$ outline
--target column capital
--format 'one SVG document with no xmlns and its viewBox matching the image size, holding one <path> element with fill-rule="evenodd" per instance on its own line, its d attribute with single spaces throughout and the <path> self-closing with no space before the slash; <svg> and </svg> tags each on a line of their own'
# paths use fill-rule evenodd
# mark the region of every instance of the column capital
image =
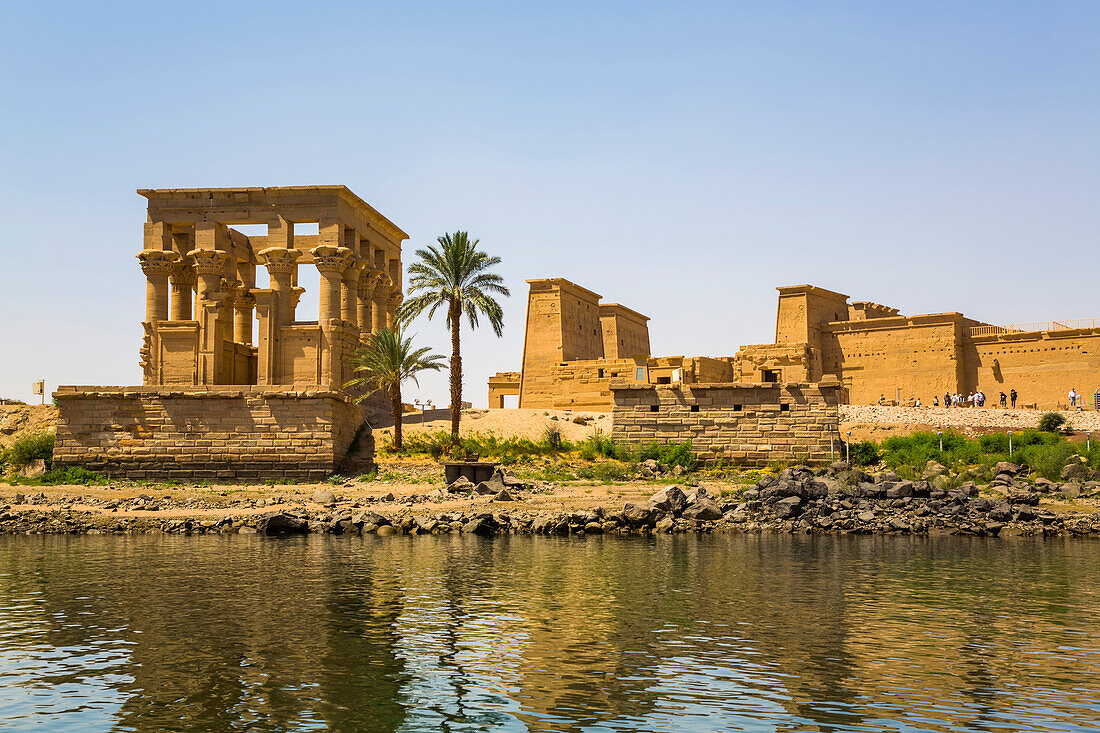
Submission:
<svg viewBox="0 0 1100 733">
<path fill-rule="evenodd" d="M 289 274 L 293 272 L 297 259 L 303 254 L 300 250 L 277 247 L 269 247 L 257 253 L 261 264 L 265 266 L 271 274 Z"/>
<path fill-rule="evenodd" d="M 194 260 L 194 269 L 197 275 L 208 275 L 221 274 L 224 270 L 228 255 L 225 251 L 219 250 L 213 250 L 198 249 L 189 251 L 187 256 Z"/>
<path fill-rule="evenodd" d="M 193 263 L 185 259 L 171 263 L 168 273 L 173 289 L 183 289 L 192 287 L 195 283 L 195 273 L 193 267 Z"/>
<path fill-rule="evenodd" d="M 403 294 L 399 291 L 395 291 L 389 295 L 388 301 L 389 305 L 396 307 L 401 305 L 403 301 Z"/>
<path fill-rule="evenodd" d="M 244 290 L 237 293 L 234 302 L 234 307 L 239 311 L 251 311 L 256 305 L 256 297 L 247 289 Z"/>
<path fill-rule="evenodd" d="M 327 274 L 336 274 L 341 275 L 349 267 L 353 256 L 350 249 L 331 245 L 322 245 L 310 250 L 315 265 L 320 272 Z"/>
<path fill-rule="evenodd" d="M 352 255 L 351 261 L 343 272 L 343 278 L 347 283 L 355 284 L 361 279 L 365 269 L 365 263 Z"/>
<path fill-rule="evenodd" d="M 174 262 L 179 259 L 179 255 L 175 252 L 162 250 L 144 250 L 136 256 L 139 260 L 143 272 L 147 277 L 161 275 L 166 275 L 170 273 L 170 269 Z"/>
</svg>

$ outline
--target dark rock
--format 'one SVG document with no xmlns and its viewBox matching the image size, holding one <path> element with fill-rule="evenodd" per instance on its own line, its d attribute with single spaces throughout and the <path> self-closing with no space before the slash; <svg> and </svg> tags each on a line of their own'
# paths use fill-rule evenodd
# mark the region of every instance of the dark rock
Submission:
<svg viewBox="0 0 1100 733">
<path fill-rule="evenodd" d="M 911 481 L 901 481 L 886 490 L 886 498 L 891 499 L 912 497 L 914 494 L 914 483 Z"/>
<path fill-rule="evenodd" d="M 1021 472 L 1021 468 L 1019 465 L 1006 461 L 1002 461 L 995 464 L 994 471 L 994 475 L 1007 475 L 1013 477 L 1017 475 Z"/>
<path fill-rule="evenodd" d="M 474 485 L 466 476 L 461 476 L 447 486 L 447 491 L 451 493 L 463 493 L 473 491 Z"/>
<path fill-rule="evenodd" d="M 273 512 L 262 515 L 257 521 L 257 528 L 259 532 L 266 535 L 301 534 L 308 532 L 308 522 L 298 517 L 281 512 Z"/>
<path fill-rule="evenodd" d="M 503 502 L 509 502 L 514 500 L 512 496 L 506 489 L 503 489 L 492 497 L 494 501 Z"/>
<path fill-rule="evenodd" d="M 652 495 L 647 503 L 648 507 L 664 512 L 674 513 L 678 513 L 686 508 L 688 501 L 686 496 L 682 490 L 676 486 L 669 486 Z"/>
<path fill-rule="evenodd" d="M 1081 482 L 1087 480 L 1089 476 L 1089 472 L 1087 467 L 1079 462 L 1075 462 L 1067 465 L 1062 469 L 1060 476 L 1062 480 L 1067 481 Z"/>
<path fill-rule="evenodd" d="M 462 533 L 474 534 L 486 536 L 493 534 L 494 528 L 491 518 L 483 517 L 477 517 L 466 523 L 462 528 Z"/>
<path fill-rule="evenodd" d="M 1017 505 L 1012 507 L 1016 521 L 1028 522 L 1035 518 L 1036 514 L 1030 506 L 1026 505 Z"/>
<path fill-rule="evenodd" d="M 907 521 L 900 517 L 895 517 L 890 519 L 889 524 L 890 528 L 894 530 L 906 532 L 911 531 L 911 526 Z"/>
<path fill-rule="evenodd" d="M 655 531 L 663 533 L 670 533 L 675 525 L 674 519 L 670 516 L 666 516 L 658 521 L 655 526 Z"/>
<path fill-rule="evenodd" d="M 988 518 L 993 521 L 998 522 L 1004 522 L 1012 519 L 1013 514 L 1011 506 L 1005 502 L 1000 502 L 988 511 Z"/>
<path fill-rule="evenodd" d="M 1040 494 L 1028 488 L 1018 488 L 1014 487 L 1009 489 L 1007 496 L 1009 502 L 1013 504 L 1022 504 L 1032 506 L 1038 505 L 1040 498 Z"/>
<path fill-rule="evenodd" d="M 480 482 L 474 489 L 474 493 L 481 495 L 487 495 L 499 493 L 499 492 L 504 490 L 503 484 L 484 482 Z"/>
<path fill-rule="evenodd" d="M 794 517 L 799 514 L 802 500 L 799 496 L 790 496 L 778 501 L 773 505 L 772 509 L 776 516 L 781 519 L 786 519 Z"/>
<path fill-rule="evenodd" d="M 47 467 L 44 459 L 34 459 L 29 462 L 19 471 L 19 475 L 26 478 L 38 478 L 47 473 Z"/>
<path fill-rule="evenodd" d="M 1081 496 L 1082 492 L 1082 487 L 1080 484 L 1073 482 L 1063 484 L 1060 488 L 1060 492 L 1062 496 L 1068 499 L 1075 499 Z"/>
<path fill-rule="evenodd" d="M 722 518 L 722 512 L 716 503 L 709 499 L 704 499 L 691 504 L 683 513 L 683 517 L 690 519 L 705 521 L 713 521 Z"/>
<path fill-rule="evenodd" d="M 777 479 L 774 475 L 766 474 L 758 480 L 756 485 L 758 489 L 765 489 L 777 484 Z"/>
<path fill-rule="evenodd" d="M 858 514 L 856 518 L 863 523 L 871 523 L 876 521 L 876 516 L 873 512 L 869 511 L 865 511 Z"/>
<path fill-rule="evenodd" d="M 398 534 L 400 530 L 396 528 L 391 525 L 378 526 L 375 532 L 378 536 L 389 536 L 393 535 Z"/>
<path fill-rule="evenodd" d="M 622 514 L 624 522 L 634 527 L 653 524 L 654 518 L 654 513 L 651 509 L 628 503 L 624 507 Z"/>
</svg>

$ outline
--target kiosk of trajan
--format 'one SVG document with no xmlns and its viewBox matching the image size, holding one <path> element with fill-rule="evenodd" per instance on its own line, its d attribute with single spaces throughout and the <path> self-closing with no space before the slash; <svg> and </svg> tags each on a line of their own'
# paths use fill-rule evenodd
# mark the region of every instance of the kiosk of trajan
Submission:
<svg viewBox="0 0 1100 733">
<path fill-rule="evenodd" d="M 176 479 L 323 478 L 338 470 L 366 421 L 389 410 L 381 395 L 371 395 L 360 404 L 341 386 L 352 377 L 348 363 L 353 351 L 377 329 L 391 326 L 401 299 L 403 231 L 344 186 L 138 190 L 149 202 L 143 250 L 136 256 L 147 281 L 144 337 L 140 352 L 143 385 L 130 387 L 63 386 L 55 393 L 60 413 L 54 461 L 57 466 L 80 465 L 118 477 Z M 294 314 L 302 296 L 319 298 L 318 321 L 299 321 Z M 297 282 L 301 267 L 317 267 L 320 291 L 309 295 Z M 266 234 L 246 236 L 234 225 L 266 225 Z M 295 226 L 306 224 L 317 233 L 296 234 Z"/>
</svg>

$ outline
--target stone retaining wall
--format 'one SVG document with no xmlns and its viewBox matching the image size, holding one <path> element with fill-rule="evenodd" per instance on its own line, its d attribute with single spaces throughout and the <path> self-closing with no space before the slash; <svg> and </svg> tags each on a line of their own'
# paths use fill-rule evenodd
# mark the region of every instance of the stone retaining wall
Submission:
<svg viewBox="0 0 1100 733">
<path fill-rule="evenodd" d="M 268 387 L 225 387 L 173 389 L 150 387 L 64 387 L 54 394 L 60 408 L 54 456 L 54 467 L 83 467 L 115 477 L 164 480 L 223 479 L 241 480 L 258 479 L 320 480 L 334 473 L 340 466 L 363 419 L 363 410 L 341 391 L 318 389 L 279 390 Z"/>
<path fill-rule="evenodd" d="M 722 460 L 740 465 L 761 467 L 776 461 L 799 462 L 828 462 L 841 451 L 838 423 L 839 382 L 815 383 L 726 383 L 676 385 L 672 386 L 618 383 L 611 386 L 614 400 L 612 436 L 615 440 L 636 444 L 690 441 L 700 461 L 712 463 Z"/>
</svg>

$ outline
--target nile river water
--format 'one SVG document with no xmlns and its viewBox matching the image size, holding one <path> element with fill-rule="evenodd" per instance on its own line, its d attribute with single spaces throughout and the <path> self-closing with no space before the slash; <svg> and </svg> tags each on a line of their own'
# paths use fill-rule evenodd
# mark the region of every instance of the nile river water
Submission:
<svg viewBox="0 0 1100 733">
<path fill-rule="evenodd" d="M 1100 722 L 1100 542 L 1009 539 L 721 535 L 648 538 L 308 537 L 277 540 L 238 536 L 0 537 L 0 731 L 194 730 L 199 731 L 559 731 L 1098 731 Z"/>
</svg>

